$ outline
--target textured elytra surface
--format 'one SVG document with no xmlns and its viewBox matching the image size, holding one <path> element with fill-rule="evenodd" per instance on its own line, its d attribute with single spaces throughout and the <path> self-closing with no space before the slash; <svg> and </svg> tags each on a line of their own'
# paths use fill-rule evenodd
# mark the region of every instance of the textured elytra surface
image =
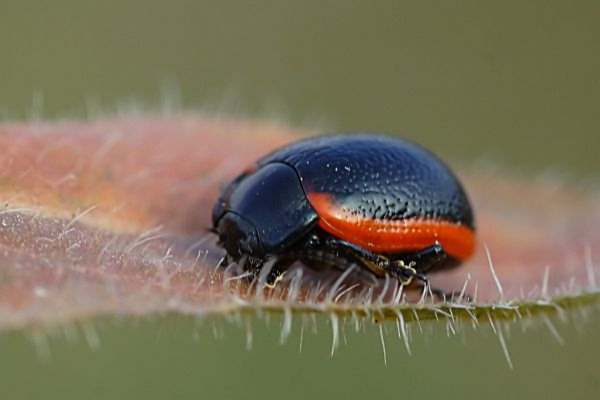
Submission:
<svg viewBox="0 0 600 400">
<path fill-rule="evenodd" d="M 473 225 L 473 217 L 465 194 L 460 184 L 452 173 L 438 158 L 416 144 L 400 139 L 382 136 L 364 135 L 328 135 L 319 139 L 300 142 L 266 157 L 261 163 L 264 164 L 275 161 L 285 162 L 294 166 L 302 179 L 302 184 L 307 192 L 312 192 L 332 194 L 339 205 L 353 215 L 364 218 L 387 220 L 401 220 L 414 218 L 439 219 Z"/>
<path fill-rule="evenodd" d="M 373 281 L 356 267 L 347 266 L 346 272 L 309 270 L 297 265 L 274 290 L 266 289 L 259 281 L 249 285 L 235 265 L 215 269 L 222 252 L 206 229 L 211 224 L 210 211 L 222 185 L 264 154 L 299 136 L 288 127 L 265 122 L 213 120 L 189 115 L 164 119 L 138 118 L 75 122 L 0 124 L 0 194 L 0 327 L 9 328 L 38 323 L 53 323 L 104 314 L 144 315 L 165 312 L 205 315 L 252 309 L 346 313 L 378 313 L 388 316 L 433 318 L 440 312 L 479 318 L 504 312 L 509 316 L 594 301 L 600 254 L 600 211 L 596 194 L 553 180 L 513 179 L 493 171 L 458 171 L 473 200 L 478 222 L 479 245 L 475 257 L 461 267 L 431 275 L 433 286 L 459 294 L 447 304 L 409 288 L 401 288 L 391 280 Z"/>
</svg>

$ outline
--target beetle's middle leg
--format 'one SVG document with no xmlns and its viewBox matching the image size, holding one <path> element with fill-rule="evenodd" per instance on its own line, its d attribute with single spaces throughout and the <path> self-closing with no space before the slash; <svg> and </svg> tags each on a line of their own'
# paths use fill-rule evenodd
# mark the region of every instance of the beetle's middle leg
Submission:
<svg viewBox="0 0 600 400">
<path fill-rule="evenodd" d="M 333 253 L 334 257 L 347 258 L 357 263 L 366 267 L 377 276 L 381 277 L 386 274 L 390 261 L 387 257 L 371 252 L 361 247 L 341 239 L 314 234 L 304 243 L 304 249 L 310 251 L 325 251 Z"/>
<path fill-rule="evenodd" d="M 339 255 L 343 255 L 354 260 L 359 264 L 367 268 L 374 274 L 379 277 L 383 277 L 389 275 L 399 280 L 402 285 L 409 285 L 415 278 L 422 282 L 427 282 L 427 278 L 424 274 L 429 268 L 442 258 L 445 257 L 442 247 L 437 243 L 417 253 L 402 258 L 393 260 L 388 257 L 372 252 L 354 244 L 341 239 L 330 237 L 323 237 L 315 233 L 309 238 L 305 244 L 305 249 L 325 249 L 337 251 Z"/>
<path fill-rule="evenodd" d="M 404 285 L 410 284 L 415 278 L 423 282 L 427 282 L 427 277 L 423 274 L 446 256 L 441 245 L 437 243 L 416 253 L 403 255 L 400 258 L 394 259 L 372 252 L 354 244 L 338 238 L 313 234 L 309 238 L 304 244 L 305 250 L 321 250 L 325 249 L 337 252 L 339 256 L 343 255 L 356 261 L 357 263 L 366 267 L 377 276 L 382 277 L 387 274 L 396 278 Z"/>
</svg>

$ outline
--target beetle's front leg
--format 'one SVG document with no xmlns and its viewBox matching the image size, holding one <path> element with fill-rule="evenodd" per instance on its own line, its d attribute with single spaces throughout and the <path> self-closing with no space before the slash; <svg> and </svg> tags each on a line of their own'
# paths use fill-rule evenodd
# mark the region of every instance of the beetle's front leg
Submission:
<svg viewBox="0 0 600 400">
<path fill-rule="evenodd" d="M 294 260 L 286 259 L 280 259 L 277 257 L 270 257 L 266 259 L 261 259 L 245 255 L 235 262 L 232 257 L 226 254 L 218 261 L 216 268 L 226 268 L 234 262 L 238 264 L 242 269 L 250 274 L 248 281 L 262 277 L 264 281 L 265 286 L 269 288 L 274 288 L 278 282 L 282 280 L 287 268 Z"/>
</svg>

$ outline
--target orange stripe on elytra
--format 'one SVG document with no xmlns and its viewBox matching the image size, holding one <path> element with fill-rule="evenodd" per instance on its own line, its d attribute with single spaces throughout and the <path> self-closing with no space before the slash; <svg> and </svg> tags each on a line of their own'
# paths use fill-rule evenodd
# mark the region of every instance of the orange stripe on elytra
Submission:
<svg viewBox="0 0 600 400">
<path fill-rule="evenodd" d="M 336 205 L 329 194 L 312 192 L 307 195 L 309 201 L 319 216 L 319 226 L 330 234 L 375 252 L 388 253 L 416 251 L 439 242 L 450 256 L 463 260 L 472 255 L 475 247 L 475 234 L 469 227 L 448 221 L 420 219 L 394 220 L 382 220 L 372 219 L 351 215 L 340 207 Z"/>
</svg>

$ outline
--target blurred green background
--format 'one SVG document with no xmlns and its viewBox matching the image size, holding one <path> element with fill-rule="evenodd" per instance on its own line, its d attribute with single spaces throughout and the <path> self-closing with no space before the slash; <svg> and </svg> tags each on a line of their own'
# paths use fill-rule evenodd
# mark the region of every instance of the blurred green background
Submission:
<svg viewBox="0 0 600 400">
<path fill-rule="evenodd" d="M 597 1 L 462 2 L 448 1 L 271 1 L 16 1 L 0 1 L 0 119 L 83 117 L 139 108 L 161 110 L 176 107 L 281 119 L 297 124 L 346 131 L 366 130 L 399 133 L 421 142 L 444 157 L 460 161 L 490 160 L 528 174 L 562 171 L 572 178 L 598 178 L 600 121 L 600 5 Z M 384 367 L 377 328 L 349 335 L 349 342 L 330 360 L 331 330 L 321 318 L 319 334 L 306 336 L 303 353 L 298 352 L 298 323 L 288 345 L 279 345 L 280 320 L 275 319 L 268 328 L 258 319 L 254 324 L 255 347 L 245 351 L 243 328 L 217 321 L 222 337 L 215 339 L 210 320 L 200 325 L 187 318 L 163 318 L 145 322 L 95 321 L 101 344 L 94 350 L 81 336 L 70 341 L 62 333 L 48 341 L 49 356 L 31 338 L 31 331 L 0 335 L 0 395 L 10 399 L 125 398 L 293 398 L 320 397 L 354 399 L 367 397 L 452 398 L 480 396 L 491 399 L 513 397 L 536 399 L 596 397 L 600 387 L 600 374 L 597 367 L 600 319 L 594 314 L 584 322 L 557 324 L 567 344 L 561 347 L 542 324 L 524 332 L 516 325 L 508 342 L 517 370 L 509 371 L 496 337 L 486 329 L 447 339 L 444 325 L 415 340 L 413 357 L 408 356 L 388 325 L 389 367 Z"/>
</svg>

